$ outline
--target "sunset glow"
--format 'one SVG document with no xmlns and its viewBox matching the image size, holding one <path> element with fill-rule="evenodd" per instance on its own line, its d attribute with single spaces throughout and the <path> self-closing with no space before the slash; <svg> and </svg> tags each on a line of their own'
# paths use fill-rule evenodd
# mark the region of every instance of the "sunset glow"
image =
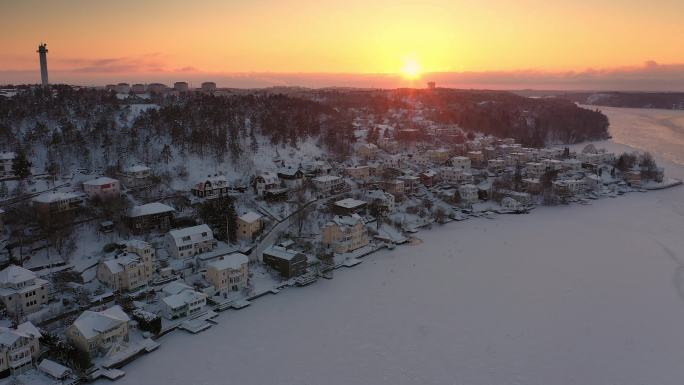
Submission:
<svg viewBox="0 0 684 385">
<path fill-rule="evenodd" d="M 40 42 L 48 42 L 50 70 L 55 81 L 86 82 L 164 80 L 184 79 L 198 82 L 232 74 L 270 74 L 250 77 L 273 83 L 289 82 L 280 78 L 273 81 L 271 74 L 381 74 L 396 75 L 398 80 L 425 79 L 427 73 L 507 73 L 521 80 L 520 72 L 527 77 L 550 73 L 558 76 L 587 71 L 594 76 L 610 71 L 639 68 L 651 61 L 663 65 L 681 65 L 684 61 L 681 43 L 684 39 L 681 17 L 684 13 L 684 1 L 658 0 L 646 8 L 639 1 L 625 0 L 559 2 L 536 0 L 508 1 L 504 0 L 411 2 L 382 0 L 370 2 L 358 0 L 338 1 L 293 0 L 227 1 L 136 1 L 98 2 L 74 0 L 56 2 L 0 0 L 0 11 L 5 17 L 0 29 L 0 82 L 22 82 L 37 81 L 35 49 Z M 412 62 L 404 62 L 408 51 L 414 54 Z"/>
</svg>

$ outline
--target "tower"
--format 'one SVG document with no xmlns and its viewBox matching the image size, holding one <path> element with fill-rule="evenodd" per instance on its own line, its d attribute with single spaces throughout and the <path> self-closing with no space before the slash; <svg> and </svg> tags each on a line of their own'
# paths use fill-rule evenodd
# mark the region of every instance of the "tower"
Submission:
<svg viewBox="0 0 684 385">
<path fill-rule="evenodd" d="M 37 51 L 39 54 L 40 65 L 41 77 L 42 86 L 47 88 L 48 84 L 48 80 L 47 57 L 47 53 L 48 51 L 46 47 L 48 45 L 41 43 Z"/>
</svg>

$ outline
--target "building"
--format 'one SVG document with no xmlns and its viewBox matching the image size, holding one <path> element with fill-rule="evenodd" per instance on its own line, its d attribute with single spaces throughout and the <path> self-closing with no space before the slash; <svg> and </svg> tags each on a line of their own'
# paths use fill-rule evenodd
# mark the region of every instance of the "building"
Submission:
<svg viewBox="0 0 684 385">
<path fill-rule="evenodd" d="M 489 159 L 487 165 L 488 171 L 492 173 L 497 175 L 503 172 L 506 166 L 506 162 L 502 159 Z"/>
<path fill-rule="evenodd" d="M 166 92 L 167 88 L 167 86 L 163 84 L 159 83 L 149 83 L 147 87 L 147 92 L 152 93 L 157 93 L 157 94 Z"/>
<path fill-rule="evenodd" d="M 133 84 L 131 87 L 131 92 L 135 94 L 141 94 L 145 93 L 145 85 L 143 84 L 137 83 L 139 84 Z"/>
<path fill-rule="evenodd" d="M 325 194 L 331 194 L 342 191 L 345 187 L 345 183 L 344 179 L 338 176 L 328 175 L 322 175 L 324 176 L 319 176 L 312 179 L 313 185 L 320 193 Z"/>
<path fill-rule="evenodd" d="M 169 206 L 158 202 L 155 202 L 142 205 L 135 206 L 129 210 L 124 219 L 133 234 L 139 234 L 155 230 L 167 230 L 172 224 L 175 210 Z"/>
<path fill-rule="evenodd" d="M 350 198 L 345 199 L 334 202 L 332 210 L 334 214 L 345 216 L 343 215 L 348 215 L 357 214 L 364 215 L 366 211 L 367 203 L 363 201 Z"/>
<path fill-rule="evenodd" d="M 122 309 L 118 304 L 102 311 L 97 312 L 86 310 L 67 328 L 66 333 L 67 339 L 75 345 L 80 351 L 88 353 L 92 358 L 99 354 L 107 351 L 114 346 L 128 341 L 129 337 L 129 326 L 130 318 Z"/>
<path fill-rule="evenodd" d="M 276 173 L 267 171 L 260 174 L 255 177 L 253 181 L 255 192 L 258 196 L 263 197 L 270 193 L 271 194 L 276 193 L 282 190 L 278 176 Z"/>
<path fill-rule="evenodd" d="M 40 363 L 37 368 L 39 371 L 44 373 L 54 380 L 61 380 L 63 384 L 67 384 L 66 380 L 71 377 L 73 374 L 72 370 L 58 363 L 48 359 L 42 359 Z"/>
<path fill-rule="evenodd" d="M 478 151 L 468 151 L 466 155 L 471 160 L 471 164 L 477 165 L 481 165 L 484 161 L 484 155 L 482 151 L 476 150 Z"/>
<path fill-rule="evenodd" d="M 426 152 L 426 156 L 430 162 L 441 164 L 445 163 L 449 160 L 450 152 L 449 150 L 442 148 L 438 149 L 431 149 Z"/>
<path fill-rule="evenodd" d="M 375 204 L 379 205 L 384 208 L 387 214 L 393 213 L 396 209 L 394 196 L 390 193 L 380 189 L 372 190 L 366 192 L 364 199 L 371 204 Z"/>
<path fill-rule="evenodd" d="M 356 165 L 358 166 L 346 167 L 344 170 L 345 174 L 351 178 L 357 180 L 368 181 L 370 177 L 370 167 L 366 166 Z"/>
<path fill-rule="evenodd" d="M 189 91 L 189 87 L 187 82 L 181 81 L 179 82 L 175 82 L 173 87 L 175 91 L 180 92 L 187 92 Z"/>
<path fill-rule="evenodd" d="M 206 304 L 206 294 L 199 292 L 184 284 L 175 285 L 171 290 L 166 289 L 173 283 L 164 287 L 163 292 L 169 294 L 160 301 L 161 315 L 170 320 L 186 317 L 191 317 L 201 312 Z M 169 293 L 169 290 L 174 292 Z"/>
<path fill-rule="evenodd" d="M 641 171 L 639 170 L 631 170 L 624 173 L 624 177 L 625 181 L 630 186 L 636 187 L 640 187 L 642 183 L 642 178 Z"/>
<path fill-rule="evenodd" d="M 370 242 L 362 219 L 357 213 L 349 216 L 335 216 L 332 221 L 328 222 L 322 229 L 322 242 L 323 246 L 330 248 L 336 253 L 347 253 L 365 246 Z"/>
<path fill-rule="evenodd" d="M 0 299 L 3 303 L 9 314 L 27 314 L 35 311 L 48 302 L 50 298 L 50 291 L 51 287 L 48 281 L 38 277 L 35 273 L 22 267 L 15 265 L 11 265 L 0 271 Z"/>
<path fill-rule="evenodd" d="M 40 195 L 32 199 L 32 204 L 37 213 L 42 216 L 53 217 L 57 215 L 73 212 L 83 207 L 83 195 L 67 192 L 62 192 L 52 191 Z"/>
<path fill-rule="evenodd" d="M 119 181 L 115 179 L 106 177 L 98 177 L 98 178 L 83 182 L 83 189 L 87 196 L 91 199 L 97 198 L 103 201 L 119 197 L 121 190 Z"/>
<path fill-rule="evenodd" d="M 213 250 L 217 245 L 217 241 L 214 239 L 212 230 L 205 224 L 195 226 L 169 231 L 166 237 L 166 248 L 170 256 L 174 258 L 185 258 Z"/>
<path fill-rule="evenodd" d="M 405 195 L 406 189 L 405 183 L 403 180 L 396 179 L 380 183 L 384 189 L 391 194 L 396 198 L 402 199 Z"/>
<path fill-rule="evenodd" d="M 382 138 L 378 140 L 378 147 L 387 152 L 388 153 L 393 154 L 397 152 L 398 152 L 400 145 L 398 141 L 389 139 L 387 138 Z"/>
<path fill-rule="evenodd" d="M 261 230 L 262 228 L 262 217 L 260 214 L 253 212 L 249 212 L 242 215 L 237 218 L 237 238 L 240 240 L 246 240 L 250 241 L 254 240 Z"/>
<path fill-rule="evenodd" d="M 466 184 L 459 186 L 459 193 L 462 203 L 468 204 L 477 203 L 479 199 L 478 192 L 478 188 L 471 184 Z"/>
<path fill-rule="evenodd" d="M 540 178 L 545 174 L 546 170 L 546 169 L 545 165 L 539 162 L 528 162 L 525 166 L 525 175 L 531 178 Z"/>
<path fill-rule="evenodd" d="M 240 253 L 234 253 L 221 257 L 220 258 L 207 264 L 206 278 L 213 287 L 220 293 L 224 295 L 232 291 L 238 291 L 245 287 L 248 281 L 248 257 Z"/>
<path fill-rule="evenodd" d="M 262 259 L 265 264 L 278 271 L 284 279 L 289 279 L 306 273 L 307 265 L 307 258 L 303 253 L 291 250 L 281 246 L 274 246 L 270 246 L 270 247 L 263 251 Z"/>
<path fill-rule="evenodd" d="M 469 172 L 471 168 L 471 162 L 472 164 L 471 158 L 463 156 L 457 156 L 451 158 L 451 166 L 456 169 L 465 172 Z"/>
<path fill-rule="evenodd" d="M 438 174 L 436 171 L 432 170 L 428 170 L 419 174 L 420 181 L 424 186 L 429 187 L 433 186 L 438 180 Z"/>
<path fill-rule="evenodd" d="M 202 198 L 214 198 L 223 195 L 227 194 L 229 190 L 229 185 L 227 180 L 225 176 L 221 175 L 214 175 L 213 177 L 209 176 L 204 180 L 196 184 L 192 187 L 191 191 L 193 195 Z"/>
<path fill-rule="evenodd" d="M 97 279 L 112 290 L 125 291 L 132 291 L 146 285 L 151 281 L 153 277 L 155 258 L 155 250 L 149 243 L 139 240 L 124 241 L 120 245 L 125 248 L 116 254 L 100 262 L 96 272 Z"/>
<path fill-rule="evenodd" d="M 41 83 L 43 87 L 47 87 L 49 84 L 48 79 L 47 56 L 48 51 L 45 43 L 41 43 L 38 48 L 37 53 L 39 53 L 40 70 L 41 76 Z"/>
<path fill-rule="evenodd" d="M 466 174 L 463 170 L 453 167 L 443 167 L 439 169 L 439 177 L 442 182 L 452 185 L 457 185 L 463 182 L 466 178 Z"/>
<path fill-rule="evenodd" d="M 289 166 L 280 168 L 277 173 L 278 178 L 287 188 L 294 189 L 302 187 L 304 179 L 304 174 L 303 170 L 299 167 L 293 167 Z"/>
<path fill-rule="evenodd" d="M 121 177 L 122 183 L 129 188 L 137 188 L 149 186 L 151 183 L 151 177 L 152 175 L 151 170 L 149 167 L 142 165 L 133 165 L 122 170 Z"/>
<path fill-rule="evenodd" d="M 201 91 L 211 93 L 215 92 L 217 87 L 215 82 L 203 82 L 201 85 Z"/>
<path fill-rule="evenodd" d="M 371 159 L 375 158 L 379 150 L 379 148 L 376 144 L 370 143 L 365 143 L 367 144 L 362 144 L 359 148 L 357 152 L 359 156 L 360 157 L 364 159 Z"/>
<path fill-rule="evenodd" d="M 121 94 L 129 94 L 131 89 L 130 85 L 127 83 L 118 83 L 114 88 L 115 92 Z"/>
<path fill-rule="evenodd" d="M 0 178 L 11 178 L 15 177 L 13 169 L 14 158 L 15 159 L 17 155 L 13 152 L 0 152 Z"/>
<path fill-rule="evenodd" d="M 13 373 L 20 372 L 25 368 L 30 368 L 40 356 L 40 343 L 39 341 L 42 336 L 39 330 L 30 322 L 19 324 L 16 328 L 0 327 L 0 373 Z"/>
<path fill-rule="evenodd" d="M 523 178 L 522 181 L 523 185 L 523 189 L 527 192 L 531 194 L 536 194 L 541 193 L 543 189 L 543 185 L 540 179 L 538 178 Z"/>
</svg>

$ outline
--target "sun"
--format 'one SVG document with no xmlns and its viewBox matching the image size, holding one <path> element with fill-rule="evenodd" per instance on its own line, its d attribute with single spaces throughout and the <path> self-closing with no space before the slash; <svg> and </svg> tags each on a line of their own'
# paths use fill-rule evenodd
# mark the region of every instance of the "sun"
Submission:
<svg viewBox="0 0 684 385">
<path fill-rule="evenodd" d="M 416 79 L 420 77 L 421 73 L 421 66 L 417 60 L 410 58 L 406 58 L 408 59 L 404 59 L 404 63 L 401 71 L 404 77 L 408 79 Z"/>
</svg>

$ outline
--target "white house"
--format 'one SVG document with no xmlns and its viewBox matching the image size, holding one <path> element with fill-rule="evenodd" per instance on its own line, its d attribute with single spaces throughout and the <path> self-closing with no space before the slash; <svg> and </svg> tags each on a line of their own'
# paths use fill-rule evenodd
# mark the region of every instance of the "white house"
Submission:
<svg viewBox="0 0 684 385">
<path fill-rule="evenodd" d="M 324 194 L 330 194 L 335 191 L 343 189 L 345 185 L 344 179 L 338 176 L 328 175 L 322 175 L 324 176 L 319 176 L 312 179 L 313 184 L 316 189 L 320 192 Z"/>
<path fill-rule="evenodd" d="M 42 336 L 39 330 L 30 322 L 19 324 L 16 328 L 0 327 L 0 372 L 5 372 L 7 369 L 11 373 L 30 367 L 40 355 L 40 345 L 39 340 Z"/>
<path fill-rule="evenodd" d="M 176 281 L 165 286 L 161 291 L 168 295 L 161 300 L 160 304 L 162 315 L 166 318 L 170 320 L 198 314 L 206 304 L 206 294 L 198 292 L 189 286 Z"/>
<path fill-rule="evenodd" d="M 231 253 L 207 264 L 206 278 L 214 287 L 216 291 L 224 295 L 231 291 L 239 291 L 247 284 L 248 278 L 248 264 L 249 260 L 246 255 L 239 253 Z"/>
<path fill-rule="evenodd" d="M 119 181 L 115 179 L 106 177 L 101 177 L 84 182 L 83 183 L 83 190 L 90 199 L 98 198 L 104 201 L 109 199 L 119 197 L 121 190 Z"/>
<path fill-rule="evenodd" d="M 125 246 L 125 251 L 110 257 L 100 262 L 98 265 L 96 273 L 98 280 L 113 290 L 129 291 L 134 290 L 149 283 L 153 278 L 155 250 L 149 243 L 139 240 L 132 240 L 121 243 Z"/>
<path fill-rule="evenodd" d="M 465 203 L 470 204 L 478 202 L 478 188 L 471 184 L 467 184 L 459 186 L 459 194 L 462 202 Z"/>
<path fill-rule="evenodd" d="M 67 339 L 73 343 L 79 350 L 86 352 L 92 357 L 98 353 L 108 350 L 113 346 L 128 341 L 128 325 L 130 318 L 122 309 L 118 304 L 99 312 L 89 311 L 85 311 L 67 328 L 66 333 Z"/>
<path fill-rule="evenodd" d="M 139 165 L 133 165 L 129 167 L 124 169 L 122 173 L 122 180 L 124 185 L 131 188 L 146 186 L 150 184 L 150 179 L 152 174 L 150 168 L 146 166 L 138 164 Z"/>
<path fill-rule="evenodd" d="M 46 280 L 40 278 L 33 272 L 17 265 L 11 265 L 0 271 L 0 299 L 5 306 L 9 314 L 24 314 L 33 312 L 40 309 L 41 305 L 46 304 L 50 298 L 50 283 Z"/>
<path fill-rule="evenodd" d="M 0 152 L 0 178 L 13 177 L 15 176 L 13 170 L 13 165 L 16 154 L 13 152 Z"/>
<path fill-rule="evenodd" d="M 212 230 L 205 224 L 179 229 L 169 231 L 166 237 L 166 247 L 170 255 L 174 258 L 185 258 L 213 250 L 217 243 L 214 238 Z"/>
<path fill-rule="evenodd" d="M 396 207 L 395 204 L 395 197 L 390 193 L 384 191 L 380 189 L 373 190 L 367 191 L 364 199 L 368 202 L 373 204 L 376 200 L 380 205 L 384 206 L 388 213 L 393 213 Z"/>
<path fill-rule="evenodd" d="M 280 181 L 276 173 L 267 171 L 262 173 L 258 175 L 254 178 L 254 185 L 255 191 L 258 196 L 264 196 L 265 193 L 270 190 L 278 190 L 280 187 Z"/>
<path fill-rule="evenodd" d="M 451 165 L 456 169 L 460 170 L 464 172 L 469 172 L 471 167 L 471 159 L 467 157 L 463 156 L 457 156 L 451 158 Z"/>
<path fill-rule="evenodd" d="M 330 247 L 335 253 L 346 253 L 368 245 L 369 241 L 368 235 L 362 218 L 357 214 L 346 216 L 336 216 L 322 228 L 322 244 L 326 247 Z"/>
</svg>

